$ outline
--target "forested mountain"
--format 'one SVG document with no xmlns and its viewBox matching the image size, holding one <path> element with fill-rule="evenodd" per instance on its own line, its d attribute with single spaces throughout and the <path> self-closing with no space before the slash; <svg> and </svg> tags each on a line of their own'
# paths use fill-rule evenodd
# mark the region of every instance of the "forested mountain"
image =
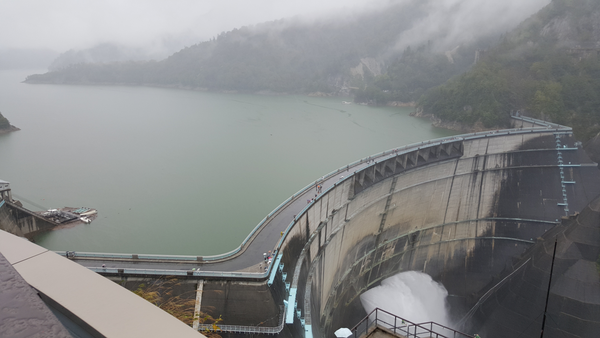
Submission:
<svg viewBox="0 0 600 338">
<path fill-rule="evenodd" d="M 221 90 L 299 92 L 320 90 L 331 92 L 342 77 L 360 63 L 361 58 L 379 56 L 393 45 L 398 33 L 408 28 L 413 21 L 426 15 L 425 8 L 419 1 L 411 1 L 406 5 L 393 7 L 393 10 L 373 12 L 353 19 L 316 21 L 311 23 L 292 19 L 275 21 L 222 33 L 214 39 L 188 47 L 160 62 L 134 62 L 89 64 L 83 63 L 72 65 L 61 70 L 28 77 L 27 82 L 72 83 L 105 83 L 148 84 Z"/>
<path fill-rule="evenodd" d="M 73 64 L 94 63 L 119 62 L 124 62 L 134 60 L 149 60 L 165 58 L 167 56 L 160 53 L 153 53 L 141 48 L 132 48 L 110 43 L 103 43 L 90 48 L 82 50 L 70 50 L 61 54 L 49 65 L 48 69 L 52 71 L 60 70 Z"/>
<path fill-rule="evenodd" d="M 427 89 L 465 71 L 473 62 L 476 48 L 485 48 L 497 41 L 499 32 L 508 30 L 505 22 L 485 31 L 484 37 L 459 41 L 446 37 L 447 31 L 441 22 L 432 22 L 434 34 L 421 33 L 421 29 L 432 30 L 426 26 L 418 29 L 419 24 L 427 21 L 433 11 L 437 11 L 441 0 L 405 0 L 390 2 L 389 6 L 342 18 L 332 18 L 312 20 L 286 19 L 234 30 L 221 34 L 215 38 L 186 48 L 161 61 L 135 61 L 117 63 L 73 64 L 55 71 L 28 77 L 26 83 L 83 83 L 149 85 L 229 91 L 296 93 L 320 92 L 338 95 L 356 94 L 357 101 L 381 104 L 388 100 L 414 101 Z M 414 28 L 422 37 L 411 40 L 411 48 L 399 43 L 404 34 Z M 462 20 L 453 8 L 442 14 L 454 20 Z M 480 1 L 466 0 L 462 3 L 473 5 Z"/>
<path fill-rule="evenodd" d="M 72 64 L 57 71 L 29 76 L 26 83 L 80 83 L 146 85 L 225 91 L 292 93 L 321 93 L 335 95 L 353 95 L 356 102 L 383 105 L 392 101 L 417 102 L 419 111 L 445 121 L 456 121 L 467 127 L 475 125 L 491 128 L 507 126 L 509 113 L 519 111 L 525 114 L 572 126 L 579 138 L 587 139 L 600 130 L 600 65 L 598 60 L 600 51 L 600 0 L 555 0 L 516 27 L 506 20 L 509 15 L 499 16 L 495 1 L 465 0 L 441 10 L 437 9 L 446 2 L 439 0 L 407 0 L 392 3 L 387 7 L 358 14 L 349 18 L 312 20 L 286 19 L 233 30 L 206 41 L 186 48 L 161 61 L 133 61 L 116 63 Z"/>
<path fill-rule="evenodd" d="M 14 131 L 19 130 L 21 129 L 14 127 L 16 126 L 12 126 L 8 120 L 0 112 L 0 133 L 4 133 Z"/>
<path fill-rule="evenodd" d="M 359 82 L 358 87 L 354 91 L 354 102 L 382 105 L 391 101 L 408 102 L 413 102 L 419 99 L 426 90 L 444 83 L 451 78 L 464 72 L 473 65 L 477 51 L 482 48 L 491 46 L 497 39 L 487 36 L 471 43 L 460 45 L 451 50 L 444 53 L 438 52 L 431 47 L 431 41 L 414 47 L 408 46 L 403 52 L 396 55 L 388 61 L 385 72 L 376 76 L 366 77 Z"/>
<path fill-rule="evenodd" d="M 188 34 L 181 34 L 177 35 L 170 35 L 157 38 L 152 42 L 143 46 L 130 46 L 117 43 L 104 42 L 85 49 L 71 49 L 59 55 L 51 62 L 47 68 L 51 71 L 57 71 L 69 67 L 70 65 L 90 63 L 113 63 L 133 61 L 140 61 L 161 60 L 178 51 L 184 46 L 192 44 L 196 42 L 195 38 Z"/>
<path fill-rule="evenodd" d="M 445 121 L 456 121 L 469 125 L 481 122 L 486 127 L 507 126 L 509 113 L 516 112 L 566 125 L 572 126 L 579 139 L 586 140 L 600 131 L 600 0 L 555 0 L 546 7 L 501 39 L 498 45 L 486 51 L 477 64 L 469 71 L 438 87 L 432 88 L 417 103 L 425 114 L 432 114 Z"/>
</svg>

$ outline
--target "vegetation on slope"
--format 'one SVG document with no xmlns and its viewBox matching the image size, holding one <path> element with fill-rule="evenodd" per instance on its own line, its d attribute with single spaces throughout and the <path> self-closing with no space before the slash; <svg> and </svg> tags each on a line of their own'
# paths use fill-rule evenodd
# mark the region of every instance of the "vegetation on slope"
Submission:
<svg viewBox="0 0 600 338">
<path fill-rule="evenodd" d="M 370 78 L 366 77 L 355 91 L 354 101 L 358 103 L 367 103 L 377 105 L 384 105 L 390 101 L 409 102 L 416 102 L 426 90 L 444 83 L 451 78 L 465 72 L 472 66 L 475 54 L 478 49 L 489 46 L 495 41 L 490 37 L 485 37 L 467 45 L 459 45 L 452 51 L 442 53 L 432 48 L 432 41 L 414 48 L 408 47 L 389 61 L 384 73 Z"/>
<path fill-rule="evenodd" d="M 200 312 L 198 318 L 194 317 L 196 297 L 196 291 L 182 293 L 174 295 L 176 289 L 181 283 L 175 278 L 163 278 L 152 281 L 148 284 L 142 283 L 138 285 L 137 289 L 133 291 L 134 293 L 155 305 L 188 325 L 192 326 L 194 320 L 198 319 L 199 323 L 204 324 L 211 324 L 214 330 L 218 330 L 218 324 L 224 320 L 220 317 L 216 319 L 207 314 Z M 220 335 L 212 331 L 205 331 L 204 335 L 211 338 L 220 338 Z"/>
<path fill-rule="evenodd" d="M 419 107 L 426 113 L 447 121 L 456 121 L 471 125 L 479 121 L 487 127 L 507 126 L 509 113 L 519 111 L 530 116 L 572 126 L 578 138 L 587 140 L 600 131 L 600 63 L 598 55 L 600 51 L 600 2 L 592 0 L 554 0 L 551 4 L 522 24 L 513 32 L 505 36 L 499 44 L 486 52 L 479 62 L 469 71 L 440 86 L 430 89 L 418 102 Z"/>
<path fill-rule="evenodd" d="M 281 20 L 234 30 L 221 34 L 215 38 L 186 48 L 159 62 L 134 62 L 89 64 L 85 63 L 71 65 L 56 71 L 29 76 L 26 81 L 32 83 L 99 83 L 140 84 L 257 92 L 261 91 L 290 92 L 332 91 L 339 80 L 349 76 L 349 69 L 359 64 L 362 57 L 378 57 L 393 45 L 399 33 L 407 29 L 416 20 L 426 15 L 424 1 L 411 0 L 402 5 L 394 5 L 386 9 L 362 14 L 350 19 L 320 20 L 308 23 L 297 20 Z"/>
<path fill-rule="evenodd" d="M 471 20 L 473 15 L 463 11 L 480 6 L 475 0 L 464 1 L 461 5 L 448 8 L 439 0 L 408 0 L 392 2 L 385 8 L 356 14 L 348 18 L 328 18 L 309 22 L 296 19 L 281 20 L 233 30 L 222 34 L 213 39 L 186 48 L 161 61 L 138 61 L 70 64 L 67 60 L 46 74 L 31 75 L 25 81 L 31 83 L 51 83 L 152 85 L 226 91 L 300 93 L 323 92 L 329 94 L 354 95 L 356 102 L 381 105 L 391 101 L 414 102 L 426 91 L 469 69 L 473 63 L 476 50 L 489 47 L 496 42 L 500 31 L 505 31 L 509 24 L 486 24 L 485 29 L 465 34 L 449 33 L 450 27 L 461 26 L 467 17 Z M 474 30 L 473 25 L 463 29 Z M 423 42 L 424 36 L 431 40 Z"/>
<path fill-rule="evenodd" d="M 25 81 L 31 83 L 78 83 L 152 85 L 226 91 L 297 93 L 320 92 L 347 95 L 355 93 L 357 102 L 383 104 L 388 101 L 414 102 L 430 87 L 441 84 L 453 76 L 462 73 L 471 66 L 476 49 L 490 45 L 491 39 L 481 39 L 467 46 L 457 47 L 448 58 L 440 49 L 440 41 L 445 39 L 445 31 L 430 35 L 434 40 L 412 48 L 396 47 L 404 33 L 419 26 L 429 16 L 440 0 L 408 0 L 393 2 L 385 8 L 357 14 L 349 18 L 321 19 L 310 22 L 295 19 L 281 20 L 234 30 L 221 34 L 213 39 L 186 48 L 159 62 L 151 61 L 72 64 L 44 74 L 31 75 Z M 368 59 L 378 70 L 365 67 L 357 74 L 354 69 Z M 410 34 L 422 34 L 418 31 Z"/>
<path fill-rule="evenodd" d="M 137 289 L 133 292 L 148 301 L 177 318 L 188 325 L 192 325 L 194 319 L 195 299 L 195 293 L 191 292 L 187 294 L 183 294 L 175 296 L 172 295 L 173 289 L 178 286 L 179 280 L 172 278 L 167 279 L 159 279 L 152 282 L 148 285 L 143 283 L 139 284 Z"/>
<path fill-rule="evenodd" d="M 3 116 L 1 112 L 0 113 L 0 130 L 9 130 L 13 127 L 9 124 L 11 123 Z"/>
<path fill-rule="evenodd" d="M 467 126 L 477 124 L 490 128 L 507 126 L 510 112 L 518 112 L 572 126 L 580 139 L 588 139 L 600 130 L 600 68 L 598 53 L 600 49 L 600 2 L 593 0 L 553 0 L 549 5 L 504 36 L 488 31 L 487 36 L 444 49 L 444 32 L 432 40 L 397 50 L 398 38 L 426 18 L 435 0 L 409 0 L 382 10 L 365 13 L 340 21 L 318 20 L 309 24 L 293 20 L 281 20 L 222 33 L 218 37 L 181 50 L 163 61 L 145 61 L 70 65 L 60 70 L 28 77 L 26 82 L 152 85 L 226 91 L 301 93 L 319 92 L 354 95 L 355 102 L 382 105 L 391 101 L 416 102 L 423 113 L 433 115 L 444 121 L 455 121 Z M 480 58 L 474 66 L 476 54 Z"/>
</svg>

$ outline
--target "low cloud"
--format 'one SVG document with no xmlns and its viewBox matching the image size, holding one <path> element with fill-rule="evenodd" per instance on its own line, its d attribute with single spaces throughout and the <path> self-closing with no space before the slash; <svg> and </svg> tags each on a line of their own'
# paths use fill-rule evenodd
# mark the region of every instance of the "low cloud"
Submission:
<svg viewBox="0 0 600 338">
<path fill-rule="evenodd" d="M 426 5 L 429 13 L 426 17 L 418 22 L 410 29 L 401 34 L 396 45 L 396 49 L 402 50 L 409 46 L 415 46 L 431 40 L 438 50 L 449 50 L 459 44 L 469 42 L 486 35 L 505 32 L 515 27 L 521 22 L 535 13 L 548 4 L 551 0 L 508 0 L 504 1 L 492 0 L 429 0 Z"/>
<path fill-rule="evenodd" d="M 297 15 L 316 16 L 333 13 L 337 10 L 368 7 L 373 6 L 373 1 L 365 0 L 339 0 L 329 1 L 305 0 L 256 0 L 252 1 L 240 0 L 174 0 L 170 1 L 154 0 L 92 0 L 88 1 L 72 0 L 21 0 L 0 2 L 0 29 L 5 33 L 0 35 L 0 48 L 48 48 L 63 52 L 70 49 L 83 49 L 107 42 L 136 47 L 161 46 L 167 43 L 191 44 L 210 39 L 221 32 L 266 21 L 276 20 Z M 378 4 L 386 1 L 376 0 Z"/>
</svg>

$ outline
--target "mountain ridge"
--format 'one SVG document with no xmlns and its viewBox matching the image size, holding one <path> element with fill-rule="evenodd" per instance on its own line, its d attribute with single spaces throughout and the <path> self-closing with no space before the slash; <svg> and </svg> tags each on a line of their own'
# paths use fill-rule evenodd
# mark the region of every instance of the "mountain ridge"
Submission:
<svg viewBox="0 0 600 338">
<path fill-rule="evenodd" d="M 504 36 L 498 44 L 486 51 L 477 64 L 468 71 L 439 86 L 433 87 L 419 99 L 418 108 L 424 115 L 431 115 L 440 120 L 457 122 L 469 125 L 481 123 L 487 128 L 507 128 L 509 113 L 518 113 L 573 127 L 577 137 L 585 141 L 600 131 L 600 76 L 600 3 L 590 0 L 555 0 Z"/>
<path fill-rule="evenodd" d="M 89 64 L 83 63 L 74 64 L 57 71 L 28 76 L 26 83 L 114 84 L 146 85 L 226 91 L 297 93 L 323 92 L 333 95 L 351 95 L 351 89 L 366 87 L 376 76 L 366 66 L 359 77 L 351 70 L 361 66 L 363 59 L 375 59 L 382 69 L 402 55 L 407 43 L 413 43 L 413 50 L 422 44 L 427 45 L 430 51 L 440 49 L 443 44 L 453 44 L 450 49 L 460 45 L 448 31 L 455 25 L 454 18 L 439 23 L 440 27 L 425 34 L 431 40 L 419 42 L 414 35 L 420 32 L 432 17 L 430 12 L 445 2 L 438 0 L 408 0 L 391 2 L 388 7 L 358 14 L 348 19 L 317 19 L 309 23 L 293 18 L 244 27 L 219 34 L 216 38 L 187 47 L 160 61 L 108 63 Z M 457 11 L 455 7 L 443 8 L 437 18 Z M 480 41 L 497 36 L 505 27 L 487 28 L 496 31 Z M 447 74 L 445 78 L 465 70 L 462 66 Z M 466 47 L 470 59 L 477 47 Z M 462 1 L 473 6 L 474 0 Z M 426 88 L 413 90 L 419 94 Z M 407 101 L 414 101 L 416 93 Z"/>
<path fill-rule="evenodd" d="M 185 48 L 160 61 L 134 61 L 90 64 L 82 63 L 70 65 L 60 70 L 26 77 L 26 83 L 141 85 L 214 91 L 283 94 L 292 93 L 353 96 L 355 102 L 376 105 L 416 103 L 418 114 L 431 116 L 442 125 L 465 130 L 507 127 L 509 114 L 518 112 L 573 127 L 577 136 L 585 140 L 600 132 L 600 94 L 600 67 L 597 56 L 600 52 L 600 6 L 593 0 L 554 0 L 513 28 L 500 25 L 480 28 L 487 33 L 480 36 L 466 31 L 463 40 L 457 40 L 460 28 L 480 26 L 458 22 L 465 19 L 460 10 L 472 10 L 477 3 L 471 0 L 465 0 L 431 15 L 432 8 L 444 2 L 437 0 L 409 0 L 343 20 L 318 19 L 310 23 L 292 19 L 278 20 L 221 33 L 217 37 Z M 434 21 L 443 19 L 445 14 L 457 16 L 440 23 L 437 28 L 421 34 L 429 40 L 418 40 L 414 36 Z M 479 25 L 485 17 L 472 19 Z"/>
</svg>

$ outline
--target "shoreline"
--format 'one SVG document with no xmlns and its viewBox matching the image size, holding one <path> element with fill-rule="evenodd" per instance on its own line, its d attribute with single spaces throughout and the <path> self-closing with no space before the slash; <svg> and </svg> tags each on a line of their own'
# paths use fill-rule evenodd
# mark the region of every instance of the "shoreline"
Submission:
<svg viewBox="0 0 600 338">
<path fill-rule="evenodd" d="M 467 125 L 459 122 L 453 121 L 444 121 L 432 114 L 424 114 L 421 109 L 417 109 L 417 110 L 409 114 L 410 116 L 424 118 L 431 120 L 434 127 L 442 128 L 459 132 L 464 133 L 471 133 L 484 131 L 496 129 L 497 128 L 485 128 L 481 122 L 477 122 L 473 125 Z"/>
<path fill-rule="evenodd" d="M 10 128 L 6 129 L 0 129 L 0 134 L 8 134 L 8 133 L 21 130 L 21 129 L 12 125 L 10 125 Z"/>
<path fill-rule="evenodd" d="M 143 83 L 129 83 L 125 82 L 121 83 L 107 82 L 79 82 L 67 81 L 63 82 L 49 81 L 35 81 L 24 79 L 21 83 L 32 85 L 42 84 L 51 85 L 68 85 L 91 86 L 106 86 L 141 87 L 165 89 L 184 90 L 202 92 L 228 94 L 246 94 L 257 95 L 274 96 L 301 95 L 311 97 L 348 97 L 344 95 L 338 95 L 335 93 L 311 92 L 279 92 L 261 89 L 256 91 L 244 90 L 235 90 L 215 89 L 204 87 L 189 86 L 177 84 L 165 84 Z"/>
<path fill-rule="evenodd" d="M 205 87 L 200 87 L 188 86 L 177 84 L 165 84 L 139 83 L 135 84 L 131 83 L 114 83 L 110 82 L 106 83 L 82 82 L 68 82 L 59 83 L 51 81 L 28 81 L 26 79 L 20 83 L 35 85 L 36 84 L 65 85 L 100 86 L 111 86 L 142 87 L 181 90 L 227 94 L 244 94 L 274 96 L 301 95 L 309 97 L 350 97 L 339 93 L 313 92 L 276 92 L 269 90 L 250 91 L 238 90 L 216 90 Z M 431 120 L 434 127 L 446 129 L 464 133 L 468 133 L 477 132 L 495 129 L 496 128 L 485 128 L 481 122 L 477 122 L 472 127 L 458 122 L 445 122 L 431 114 L 424 114 L 419 108 L 408 115 L 415 117 L 427 118 Z M 384 105 L 390 107 L 410 107 L 417 108 L 416 102 L 389 101 Z M 21 130 L 17 128 L 6 132 Z"/>
</svg>

